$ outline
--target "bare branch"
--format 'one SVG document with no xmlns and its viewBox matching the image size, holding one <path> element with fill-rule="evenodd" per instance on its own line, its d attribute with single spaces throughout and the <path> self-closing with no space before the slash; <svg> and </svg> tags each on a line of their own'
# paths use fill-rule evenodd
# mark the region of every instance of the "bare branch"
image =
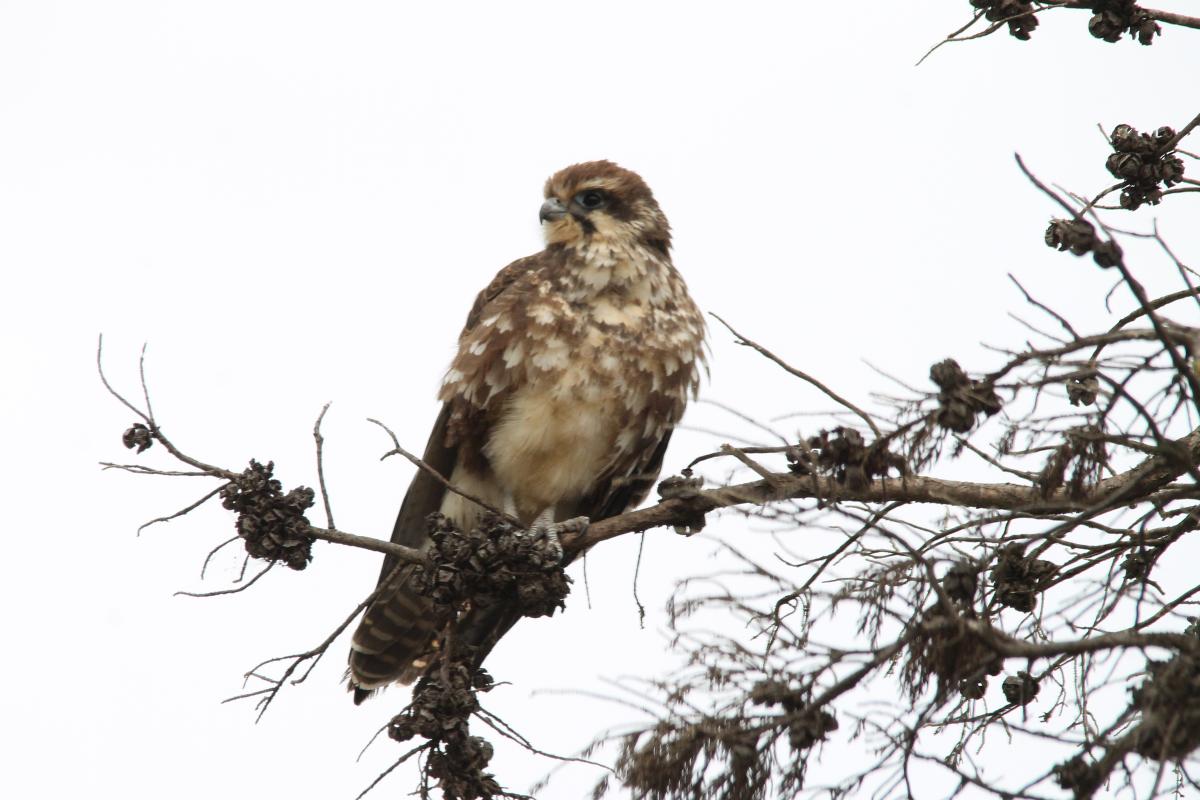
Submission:
<svg viewBox="0 0 1200 800">
<path fill-rule="evenodd" d="M 332 403 L 328 401 L 322 408 L 314 425 L 313 432 L 316 448 L 316 454 L 319 488 L 324 507 L 328 529 L 336 531 L 336 525 L 334 524 L 328 492 L 326 486 L 324 473 L 323 452 L 324 438 L 320 430 L 323 419 Z"/>
<path fill-rule="evenodd" d="M 752 348 L 778 365 L 791 374 L 809 383 L 836 402 L 854 413 L 865 422 L 875 435 L 877 439 L 882 438 L 882 433 L 872 418 L 865 412 L 827 387 L 824 383 L 801 371 L 791 366 L 770 351 L 753 341 L 743 336 L 730 326 L 726 321 L 716 314 L 710 314 L 729 330 L 734 336 L 738 344 Z"/>
</svg>

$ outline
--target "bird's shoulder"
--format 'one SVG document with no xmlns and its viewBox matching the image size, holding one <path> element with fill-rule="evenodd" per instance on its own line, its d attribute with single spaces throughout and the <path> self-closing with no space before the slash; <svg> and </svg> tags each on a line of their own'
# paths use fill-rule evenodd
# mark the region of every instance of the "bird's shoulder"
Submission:
<svg viewBox="0 0 1200 800">
<path fill-rule="evenodd" d="M 503 267 L 491 281 L 477 296 L 469 313 L 462 332 L 464 336 L 473 330 L 492 308 L 510 299 L 513 295 L 533 290 L 547 273 L 561 266 L 563 255 L 558 249 L 549 248 L 534 254 L 520 258 Z"/>
</svg>

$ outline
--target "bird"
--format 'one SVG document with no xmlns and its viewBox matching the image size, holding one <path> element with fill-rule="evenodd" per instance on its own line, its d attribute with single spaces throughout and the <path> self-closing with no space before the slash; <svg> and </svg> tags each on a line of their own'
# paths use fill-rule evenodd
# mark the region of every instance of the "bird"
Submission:
<svg viewBox="0 0 1200 800">
<path fill-rule="evenodd" d="M 671 260 L 671 228 L 648 185 L 638 174 L 604 159 L 567 166 L 547 179 L 539 214 L 545 249 L 510 263 L 477 295 L 438 393 L 441 406 L 422 460 L 462 492 L 508 513 L 528 527 L 582 517 L 594 523 L 640 505 L 656 482 L 671 435 L 707 368 L 704 318 Z M 411 683 L 430 662 L 439 623 L 429 600 L 393 574 L 394 560 L 385 559 L 379 586 L 353 636 L 347 676 L 356 704 L 392 682 Z M 485 510 L 477 503 L 449 490 L 425 469 L 416 471 L 402 503 L 390 541 L 413 548 L 429 546 L 426 518 L 437 511 L 464 531 L 478 524 Z M 489 647 L 517 619 L 495 620 Z"/>
</svg>

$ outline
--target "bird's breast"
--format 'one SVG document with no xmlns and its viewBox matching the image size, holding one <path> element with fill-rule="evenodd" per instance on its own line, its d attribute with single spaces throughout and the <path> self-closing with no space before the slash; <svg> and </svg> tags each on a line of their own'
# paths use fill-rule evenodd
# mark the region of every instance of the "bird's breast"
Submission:
<svg viewBox="0 0 1200 800">
<path fill-rule="evenodd" d="M 578 374 L 583 371 L 576 365 L 560 375 L 563 381 L 542 380 L 523 385 L 511 394 L 490 434 L 485 451 L 494 474 L 512 495 L 519 515 L 528 523 L 545 509 L 584 494 L 603 471 L 612 454 L 621 425 L 617 412 L 620 404 L 607 397 L 593 377 Z"/>
</svg>

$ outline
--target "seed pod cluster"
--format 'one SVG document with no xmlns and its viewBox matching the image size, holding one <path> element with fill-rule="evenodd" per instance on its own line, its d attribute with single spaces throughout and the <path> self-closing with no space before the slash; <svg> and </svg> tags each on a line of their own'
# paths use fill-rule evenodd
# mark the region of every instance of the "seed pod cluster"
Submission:
<svg viewBox="0 0 1200 800">
<path fill-rule="evenodd" d="M 991 570 L 991 576 L 995 589 L 995 597 L 1000 604 L 1026 613 L 1030 612 L 1035 608 L 1038 594 L 1044 590 L 1057 570 L 1057 566 L 1051 562 L 1040 559 L 1029 558 L 1024 555 L 1025 544 L 1021 543 L 1012 543 L 1001 550 L 996 563 Z"/>
<path fill-rule="evenodd" d="M 790 715 L 802 712 L 788 723 L 788 735 L 790 744 L 794 750 L 804 750 L 825 739 L 828 734 L 839 729 L 836 717 L 831 713 L 822 709 L 806 709 L 808 697 L 806 693 L 794 689 L 785 682 L 777 680 L 762 680 L 753 686 L 749 694 L 750 702 L 767 707 L 781 706 L 784 712 Z"/>
<path fill-rule="evenodd" d="M 1000 656 L 987 661 L 985 666 L 969 676 L 960 680 L 958 686 L 960 694 L 967 699 L 976 700 L 981 699 L 985 696 L 988 685 L 988 677 L 999 675 L 1003 668 L 1003 660 Z"/>
<path fill-rule="evenodd" d="M 985 676 L 999 674 L 1003 661 L 983 635 L 968 622 L 971 615 L 952 610 L 948 613 L 943 604 L 935 602 L 910 627 L 911 638 L 900 673 L 901 683 L 914 701 L 929 689 L 930 679 L 936 679 L 936 696 L 940 701 L 956 691 L 971 699 L 978 699 L 986 691 L 987 681 Z"/>
<path fill-rule="evenodd" d="M 767 679 L 756 682 L 750 689 L 749 698 L 752 703 L 767 707 L 782 706 L 785 711 L 792 712 L 803 708 L 806 704 L 805 696 L 785 682 L 778 680 Z"/>
<path fill-rule="evenodd" d="M 1130 581 L 1145 581 L 1149 576 L 1158 553 L 1152 550 L 1140 548 L 1130 552 L 1122 562 L 1121 566 L 1125 573 L 1126 579 Z"/>
<path fill-rule="evenodd" d="M 493 746 L 483 738 L 470 735 L 469 719 L 480 707 L 476 692 L 489 690 L 494 685 L 491 676 L 484 670 L 472 670 L 462 663 L 452 662 L 428 670 L 415 686 L 411 703 L 388 724 L 388 736 L 402 743 L 418 736 L 428 740 L 431 746 L 427 761 L 428 775 L 436 780 L 445 797 L 472 800 L 500 795 L 502 790 L 492 774 L 483 772 L 493 756 Z"/>
<path fill-rule="evenodd" d="M 1122 262 L 1123 253 L 1114 240 L 1105 240 L 1097 236 L 1094 227 L 1085 220 L 1073 219 L 1052 219 L 1045 233 L 1044 238 L 1046 245 L 1062 251 L 1069 251 L 1078 257 L 1091 252 L 1095 263 L 1102 268 L 1110 268 Z"/>
<path fill-rule="evenodd" d="M 907 466 L 903 458 L 881 446 L 867 445 L 861 433 L 851 428 L 838 427 L 831 430 L 823 430 L 817 435 L 803 440 L 800 446 L 789 448 L 786 454 L 790 471 L 797 474 L 811 474 L 815 472 L 830 475 L 837 481 L 853 488 L 861 488 L 877 477 L 886 477 L 891 470 L 896 470 L 900 475 L 907 474 Z"/>
<path fill-rule="evenodd" d="M 945 594 L 962 608 L 967 608 L 972 605 L 978 588 L 978 567 L 974 562 L 961 561 L 953 565 L 942 578 L 942 587 Z"/>
<path fill-rule="evenodd" d="M 1143 45 L 1150 45 L 1156 36 L 1161 34 L 1161 28 L 1146 10 L 1140 8 L 1134 0 L 1094 0 L 1089 4 L 1094 13 L 1089 21 L 1088 28 L 1092 36 L 1111 43 L 1119 41 L 1123 34 L 1127 32 Z"/>
<path fill-rule="evenodd" d="M 933 365 L 930 370 L 930 378 L 939 388 L 939 407 L 935 415 L 935 421 L 940 427 L 958 433 L 968 433 L 974 426 L 978 415 L 992 416 L 1001 410 L 1002 404 L 991 385 L 984 381 L 972 381 L 954 359 L 947 359 Z"/>
<path fill-rule="evenodd" d="M 1054 767 L 1053 772 L 1056 781 L 1060 787 L 1073 793 L 1075 797 L 1080 798 L 1092 797 L 1103 782 L 1106 774 L 1097 764 L 1090 764 L 1081 756 L 1077 755 Z"/>
<path fill-rule="evenodd" d="M 1032 11 L 1032 3 L 1021 0 L 970 0 L 972 6 L 983 11 L 986 19 L 990 22 L 1006 21 L 1010 35 L 1020 40 L 1025 41 L 1029 40 L 1032 32 L 1038 25 L 1038 19 Z"/>
<path fill-rule="evenodd" d="M 1095 404 L 1099 391 L 1099 382 L 1095 372 L 1072 376 L 1065 384 L 1068 398 L 1072 406 L 1085 406 Z"/>
<path fill-rule="evenodd" d="M 1164 185 L 1170 187 L 1180 182 L 1184 175 L 1184 163 L 1175 152 L 1176 132 L 1172 128 L 1164 126 L 1151 133 L 1142 133 L 1126 123 L 1115 127 L 1109 139 L 1114 151 L 1106 160 L 1106 167 L 1111 174 L 1124 182 L 1120 198 L 1121 207 L 1132 211 L 1144 204 L 1158 205 L 1162 198 Z"/>
<path fill-rule="evenodd" d="M 985 696 L 988 683 L 986 677 L 982 676 L 960 680 L 959 691 L 964 698 L 971 700 L 977 700 L 981 699 Z"/>
<path fill-rule="evenodd" d="M 252 459 L 248 468 L 221 489 L 220 494 L 223 506 L 237 514 L 236 530 L 244 542 L 247 553 L 253 557 L 286 564 L 290 569 L 303 570 L 312 559 L 311 550 L 314 539 L 309 533 L 310 523 L 303 513 L 314 504 L 315 495 L 312 489 L 301 486 L 283 494 L 281 482 L 273 478 L 273 462 L 263 465 Z"/>
<path fill-rule="evenodd" d="M 414 587 L 439 605 L 455 611 L 468 602 L 475 607 L 486 607 L 502 600 L 512 600 L 524 616 L 548 616 L 564 606 L 571 579 L 563 571 L 561 547 L 549 537 L 539 536 L 536 531 L 525 531 L 494 515 L 485 515 L 474 529 L 464 533 L 442 514 L 431 514 L 427 523 L 432 544 L 412 578 Z"/>
<path fill-rule="evenodd" d="M 817 709 L 803 715 L 789 724 L 788 731 L 788 740 L 793 750 L 805 750 L 826 739 L 829 733 L 837 730 L 839 726 L 836 717 L 831 713 L 822 709 Z"/>
<path fill-rule="evenodd" d="M 1149 675 L 1141 685 L 1131 691 L 1131 707 L 1140 712 L 1140 720 L 1136 728 L 1134 751 L 1145 757 L 1165 761 L 1183 760 L 1200 748 L 1200 653 L 1194 648 L 1190 651 L 1181 651 L 1167 661 L 1149 661 L 1147 671 Z"/>
</svg>

